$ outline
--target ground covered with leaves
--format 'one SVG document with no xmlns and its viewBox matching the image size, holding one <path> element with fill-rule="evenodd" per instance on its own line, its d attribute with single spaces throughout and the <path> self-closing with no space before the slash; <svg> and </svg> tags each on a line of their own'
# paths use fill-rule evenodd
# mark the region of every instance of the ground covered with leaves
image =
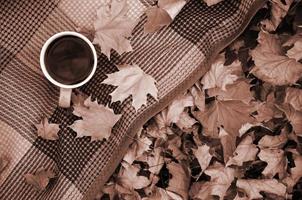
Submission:
<svg viewBox="0 0 302 200">
<path fill-rule="evenodd" d="M 239 200 L 252 199 L 302 199 L 302 148 L 302 63 L 302 2 L 292 0 L 271 0 L 259 11 L 243 34 L 220 54 L 207 73 L 191 88 L 184 94 L 173 101 L 167 108 L 147 122 L 137 135 L 120 165 L 110 179 L 96 199 L 156 200 L 167 199 L 235 199 Z"/>
</svg>

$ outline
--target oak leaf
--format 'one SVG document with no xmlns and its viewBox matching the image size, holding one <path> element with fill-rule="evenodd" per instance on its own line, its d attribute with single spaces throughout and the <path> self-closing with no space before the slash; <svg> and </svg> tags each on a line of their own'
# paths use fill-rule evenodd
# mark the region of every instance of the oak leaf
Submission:
<svg viewBox="0 0 302 200">
<path fill-rule="evenodd" d="M 151 33 L 155 32 L 168 25 L 172 22 L 175 17 L 180 11 L 185 4 L 187 2 L 184 0 L 159 0 L 157 5 L 150 8 L 146 10 L 147 20 L 144 27 L 144 31 L 147 33 Z"/>
<path fill-rule="evenodd" d="M 203 90 L 213 88 L 219 88 L 225 91 L 228 84 L 231 84 L 235 82 L 238 78 L 238 74 L 242 73 L 241 72 L 241 63 L 238 61 L 233 62 L 232 64 L 228 66 L 224 66 L 225 60 L 225 58 L 221 55 L 220 55 L 211 66 L 211 68 L 203 77 L 201 81 L 203 85 Z"/>
<path fill-rule="evenodd" d="M 102 53 L 104 53 L 110 60 L 110 54 L 112 48 L 119 54 L 132 51 L 132 48 L 130 42 L 127 38 L 131 36 L 132 31 L 136 24 L 136 21 L 132 20 L 127 17 L 128 7 L 126 0 L 117 1 L 119 0 L 112 0 L 110 6 L 101 6 L 97 11 L 97 17 L 95 21 L 94 20 L 95 36 L 93 42 L 94 44 L 98 44 L 101 48 Z"/>
<path fill-rule="evenodd" d="M 42 137 L 43 139 L 50 140 L 56 140 L 60 137 L 58 137 L 58 132 L 60 131 L 59 124 L 49 123 L 47 118 L 45 118 L 39 123 L 41 124 L 36 124 L 35 127 L 37 128 L 37 132 L 38 136 Z"/>
<path fill-rule="evenodd" d="M 246 193 L 248 195 L 249 199 L 259 199 L 264 197 L 260 194 L 261 191 L 278 195 L 282 197 L 285 197 L 286 193 L 286 186 L 281 183 L 280 183 L 275 179 L 238 179 L 236 185 L 237 187 L 243 189 Z"/>
<path fill-rule="evenodd" d="M 140 68 L 136 65 L 124 65 L 122 66 L 118 66 L 119 71 L 111 74 L 107 74 L 108 77 L 101 83 L 116 86 L 118 87 L 110 94 L 113 102 L 119 101 L 122 102 L 128 97 L 132 94 L 132 103 L 133 107 L 137 110 L 143 105 L 147 105 L 147 94 L 151 95 L 157 100 L 158 91 L 155 84 L 155 79 L 151 76 L 147 74 Z"/>
<path fill-rule="evenodd" d="M 269 83 L 273 85 L 283 85 L 294 84 L 302 75 L 302 64 L 298 62 L 294 59 L 285 56 L 281 49 L 281 45 L 279 41 L 277 36 L 260 31 L 258 38 L 259 45 L 255 49 L 251 51 L 251 54 L 256 66 L 250 71 L 260 79 Z"/>
<path fill-rule="evenodd" d="M 266 149 L 261 149 L 259 155 L 258 153 L 258 158 L 259 156 L 260 160 L 264 161 L 268 164 L 262 172 L 262 174 L 268 178 L 273 178 L 277 173 L 281 179 L 286 175 L 287 160 L 285 156 L 284 151 L 280 149 L 272 149 L 264 148 Z"/>
<path fill-rule="evenodd" d="M 42 169 L 38 169 L 34 174 L 30 174 L 30 173 L 24 175 L 25 180 L 28 184 L 32 185 L 35 189 L 39 191 L 40 190 L 45 190 L 50 180 L 51 179 L 56 177 L 56 175 L 53 171 L 53 170 L 41 168 Z"/>
<path fill-rule="evenodd" d="M 92 102 L 90 97 L 84 101 L 84 106 L 80 105 L 74 105 L 74 109 L 73 114 L 84 119 L 80 120 L 76 120 L 70 127 L 70 128 L 77 132 L 77 137 L 90 136 L 92 141 L 99 140 L 108 139 L 111 133 L 113 127 L 117 122 L 121 116 L 120 114 L 116 114 L 109 108 L 98 104 L 97 101 Z"/>
<path fill-rule="evenodd" d="M 251 136 L 248 135 L 240 142 L 236 149 L 234 153 L 234 157 L 230 158 L 226 166 L 234 165 L 238 166 L 242 166 L 243 163 L 249 161 L 255 160 L 258 150 L 257 146 L 254 143 L 253 145 L 253 140 Z"/>
</svg>

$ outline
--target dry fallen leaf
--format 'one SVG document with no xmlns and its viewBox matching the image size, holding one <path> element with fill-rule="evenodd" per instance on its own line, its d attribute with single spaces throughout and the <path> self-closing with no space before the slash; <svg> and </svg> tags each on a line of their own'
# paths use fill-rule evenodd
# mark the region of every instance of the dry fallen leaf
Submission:
<svg viewBox="0 0 302 200">
<path fill-rule="evenodd" d="M 130 42 L 127 38 L 131 36 L 132 31 L 137 22 L 132 20 L 127 17 L 128 7 L 126 0 L 112 0 L 110 6 L 101 6 L 97 11 L 97 17 L 94 23 L 95 33 L 95 37 L 93 41 L 94 44 L 98 44 L 101 48 L 102 53 L 104 53 L 110 60 L 110 54 L 112 48 L 119 54 L 132 51 L 132 48 Z"/>
<path fill-rule="evenodd" d="M 77 137 L 91 136 L 91 141 L 98 140 L 108 139 L 111 133 L 112 128 L 117 122 L 121 116 L 120 114 L 116 114 L 109 108 L 98 104 L 97 101 L 92 102 L 90 97 L 84 101 L 84 106 L 80 106 L 74 105 L 74 109 L 73 114 L 83 118 L 82 120 L 77 120 L 69 127 L 77 133 Z"/>
<path fill-rule="evenodd" d="M 123 159 L 125 161 L 130 164 L 132 164 L 134 160 L 138 159 L 141 156 L 146 152 L 150 150 L 150 146 L 152 143 L 152 141 L 147 137 L 145 135 L 134 140 L 134 144 L 133 142 Z"/>
<path fill-rule="evenodd" d="M 195 199 L 211 199 L 211 195 L 219 196 L 220 199 L 223 199 L 227 191 L 234 179 L 234 169 L 226 167 L 216 162 L 216 163 L 205 170 L 205 174 L 206 174 L 212 177 L 211 178 L 210 182 L 203 182 L 205 183 L 196 182 L 194 188 L 196 190 L 195 192 L 191 191 L 190 193 L 192 198 Z"/>
<path fill-rule="evenodd" d="M 193 112 L 196 119 L 201 122 L 205 129 L 205 134 L 212 137 L 218 137 L 218 128 L 222 126 L 225 130 L 227 132 L 235 138 L 240 133 L 238 132 L 242 125 L 248 122 L 251 123 L 254 121 L 250 114 L 254 108 L 250 105 L 247 105 L 242 102 L 237 100 L 224 101 L 214 100 L 211 104 L 207 105 L 205 112 Z"/>
<path fill-rule="evenodd" d="M 288 120 L 291 124 L 293 127 L 293 129 L 298 136 L 302 136 L 302 111 L 296 111 L 291 105 L 287 104 L 283 105 L 278 105 L 277 107 L 284 112 Z"/>
<path fill-rule="evenodd" d="M 300 39 L 300 40 L 296 42 L 292 48 L 288 50 L 286 55 L 290 58 L 292 58 L 296 60 L 297 61 L 301 60 L 302 58 L 302 39 Z"/>
<path fill-rule="evenodd" d="M 280 183 L 275 179 L 257 179 L 259 180 L 253 179 L 238 179 L 236 185 L 237 187 L 243 189 L 246 193 L 248 195 L 249 199 L 256 199 L 263 198 L 263 197 L 260 193 L 261 191 L 278 195 L 285 198 L 286 192 L 286 186 L 281 183 Z"/>
<path fill-rule="evenodd" d="M 60 132 L 59 124 L 57 124 L 49 123 L 47 118 L 43 118 L 40 124 L 36 124 L 37 132 L 38 136 L 42 137 L 43 139 L 50 140 L 57 140 L 59 138 L 58 135 L 59 130 Z"/>
<path fill-rule="evenodd" d="M 216 4 L 224 0 L 202 0 L 209 6 L 211 6 Z"/>
<path fill-rule="evenodd" d="M 201 111 L 204 111 L 205 109 L 205 94 L 203 90 L 202 92 L 201 86 L 199 86 L 200 84 L 195 83 L 193 87 L 190 88 L 190 92 L 192 96 L 194 101 L 194 105 Z"/>
<path fill-rule="evenodd" d="M 289 103 L 295 110 L 302 111 L 302 89 L 292 88 L 291 87 L 286 89 L 286 96 L 284 102 L 285 103 Z"/>
<path fill-rule="evenodd" d="M 262 137 L 258 143 L 258 146 L 262 148 L 282 148 L 284 146 L 288 139 L 286 134 L 287 133 L 283 132 L 281 134 L 276 136 L 266 135 Z"/>
<path fill-rule="evenodd" d="M 258 39 L 259 45 L 253 50 L 252 50 L 251 54 L 256 66 L 251 70 L 251 74 L 252 73 L 260 79 L 269 83 L 273 85 L 283 85 L 294 84 L 302 75 L 302 64 L 298 62 L 294 59 L 288 57 L 283 54 L 280 43 L 276 35 L 269 34 L 261 31 L 259 34 Z"/>
<path fill-rule="evenodd" d="M 188 198 L 188 193 L 190 182 L 190 173 L 186 166 L 181 165 L 183 164 L 174 163 L 176 162 L 172 162 L 167 164 L 167 168 L 172 177 L 170 178 L 168 188 L 167 186 L 166 190 L 176 194 L 177 195 L 181 196 L 183 200 L 187 200 Z"/>
<path fill-rule="evenodd" d="M 230 158 L 226 166 L 236 165 L 237 166 L 242 166 L 242 165 L 244 162 L 251 161 L 255 160 L 258 150 L 257 146 L 254 143 L 253 145 L 253 140 L 251 136 L 248 135 L 243 139 L 237 147 L 234 153 L 234 157 Z"/>
<path fill-rule="evenodd" d="M 155 85 L 155 79 L 151 76 L 147 74 L 140 68 L 136 65 L 124 65 L 118 67 L 119 71 L 111 74 L 107 74 L 108 77 L 101 83 L 117 86 L 117 88 L 110 94 L 113 102 L 119 101 L 122 102 L 128 97 L 132 94 L 132 104 L 137 111 L 142 105 L 147 105 L 147 94 L 152 95 L 157 101 L 157 95 L 158 91 Z"/>
<path fill-rule="evenodd" d="M 143 188 L 147 186 L 151 183 L 151 180 L 148 178 L 147 177 L 138 175 L 138 172 L 141 170 L 135 165 L 131 165 L 125 162 L 122 162 L 122 168 L 119 173 L 117 183 L 123 187 L 127 189 L 139 189 Z"/>
<path fill-rule="evenodd" d="M 203 90 L 213 88 L 219 88 L 225 91 L 228 84 L 232 84 L 233 83 L 238 79 L 238 75 L 236 75 L 241 73 L 241 62 L 237 61 L 228 66 L 224 66 L 225 60 L 224 56 L 220 55 L 216 60 L 211 66 L 211 68 L 203 77 L 201 81 L 203 85 Z"/>
<path fill-rule="evenodd" d="M 228 133 L 222 128 L 220 128 L 219 133 L 220 142 L 222 146 L 223 152 L 224 163 L 227 163 L 229 159 L 229 158 L 233 156 L 233 152 L 235 151 L 236 147 L 235 140 L 233 136 Z"/>
<path fill-rule="evenodd" d="M 146 10 L 147 20 L 144 27 L 144 31 L 147 33 L 151 33 L 155 32 L 159 30 L 163 27 L 169 25 L 180 11 L 185 4 L 187 2 L 184 0 L 159 0 L 157 5 L 150 8 Z"/>
<path fill-rule="evenodd" d="M 193 149 L 193 153 L 197 159 L 199 164 L 201 168 L 201 173 L 208 167 L 213 156 L 209 153 L 210 147 L 206 145 L 201 145 L 203 146 L 198 146 L 198 149 Z"/>
<path fill-rule="evenodd" d="M 164 158 L 162 154 L 163 150 L 162 148 L 158 147 L 159 148 L 155 148 L 152 153 L 148 154 L 144 154 L 144 156 L 143 156 L 138 159 L 137 160 L 145 162 L 148 164 L 148 170 L 152 173 L 156 175 L 158 175 L 161 169 L 164 164 Z"/>
<path fill-rule="evenodd" d="M 37 190 L 39 191 L 41 190 L 45 190 L 50 180 L 50 179 L 55 178 L 56 175 L 55 174 L 53 171 L 53 170 L 41 168 L 42 169 L 37 170 L 34 174 L 30 174 L 30 173 L 24 175 L 25 179 L 26 182 L 31 185 Z"/>
<path fill-rule="evenodd" d="M 287 160 L 285 156 L 284 151 L 280 149 L 272 149 L 264 148 L 266 149 L 261 149 L 259 155 L 258 153 L 258 158 L 259 156 L 260 160 L 264 161 L 268 164 L 262 172 L 263 175 L 267 178 L 273 178 L 277 173 L 280 179 L 282 179 L 286 174 Z"/>
<path fill-rule="evenodd" d="M 293 0 L 286 0 L 282 1 L 278 0 L 271 0 L 272 4 L 270 19 L 266 19 L 261 22 L 261 23 L 264 27 L 263 28 L 268 31 L 275 31 L 279 25 L 280 23 L 287 13 L 289 9 L 291 4 L 292 4 Z"/>
<path fill-rule="evenodd" d="M 301 155 L 293 154 L 294 164 L 295 162 L 295 167 L 291 168 L 290 169 L 290 175 L 282 180 L 283 183 L 287 185 L 287 188 L 288 192 L 292 192 L 292 190 L 294 186 L 299 180 L 302 176 L 302 157 Z"/>
<path fill-rule="evenodd" d="M 250 84 L 246 82 L 248 81 L 242 80 L 238 80 L 231 84 L 226 86 L 226 90 L 225 91 L 219 88 L 213 88 L 208 90 L 208 92 L 207 92 L 210 97 L 215 96 L 220 100 L 238 100 L 242 101 L 247 104 L 248 104 L 254 99 L 250 90 Z"/>
<path fill-rule="evenodd" d="M 172 103 L 168 106 L 167 116 L 167 120 L 171 123 L 175 123 L 179 121 L 180 119 L 180 115 L 184 110 L 187 107 L 193 106 L 194 105 L 193 98 L 191 95 L 185 94 L 187 95 L 181 95 L 174 99 Z"/>
</svg>

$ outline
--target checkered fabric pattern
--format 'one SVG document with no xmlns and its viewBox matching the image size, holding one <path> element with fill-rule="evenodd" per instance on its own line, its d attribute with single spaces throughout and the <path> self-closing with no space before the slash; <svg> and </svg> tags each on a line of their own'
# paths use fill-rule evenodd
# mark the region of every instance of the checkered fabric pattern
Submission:
<svg viewBox="0 0 302 200">
<path fill-rule="evenodd" d="M 121 113 L 122 117 L 114 128 L 110 137 L 107 141 L 97 141 L 91 142 L 88 137 L 76 138 L 76 133 L 67 127 L 78 118 L 72 114 L 72 109 L 65 109 L 57 107 L 59 89 L 48 82 L 41 72 L 39 64 L 39 53 L 44 42 L 52 35 L 58 32 L 70 30 L 75 31 L 77 27 L 93 28 L 92 24 L 96 16 L 96 9 L 107 1 L 105 0 L 0 0 L 0 156 L 7 156 L 10 160 L 8 167 L 0 174 L 0 199 L 9 200 L 33 200 L 38 199 L 49 200 L 68 199 L 66 200 L 89 199 L 99 190 L 114 170 L 126 151 L 131 139 L 142 125 L 155 114 L 165 107 L 173 98 L 182 93 L 205 73 L 209 62 L 220 50 L 240 33 L 256 11 L 262 5 L 263 0 L 226 0 L 210 8 L 200 0 L 190 0 L 174 20 L 171 25 L 153 34 L 145 34 L 142 28 L 147 19 L 143 12 L 156 2 L 152 0 L 127 0 L 130 6 L 129 17 L 140 20 L 134 31 L 131 41 L 134 51 L 120 56 L 114 52 L 110 61 L 98 51 L 98 66 L 94 77 L 79 90 L 97 99 L 100 104 L 109 105 L 117 113 Z M 107 74 L 117 71 L 116 64 L 133 63 L 137 64 L 148 74 L 152 75 L 156 79 L 159 92 L 159 101 L 155 101 L 152 97 L 148 97 L 148 104 L 136 112 L 131 105 L 131 96 L 123 103 L 110 103 L 111 99 L 110 94 L 115 88 L 101 83 Z M 35 191 L 31 186 L 25 183 L 23 175 L 27 173 L 33 173 L 41 167 L 48 168 L 58 167 L 59 171 L 57 178 L 51 182 L 47 190 L 40 192 Z M 38 123 L 44 116 L 48 117 L 52 123 L 60 123 L 59 139 L 55 141 L 48 141 L 37 137 L 34 124 Z"/>
</svg>

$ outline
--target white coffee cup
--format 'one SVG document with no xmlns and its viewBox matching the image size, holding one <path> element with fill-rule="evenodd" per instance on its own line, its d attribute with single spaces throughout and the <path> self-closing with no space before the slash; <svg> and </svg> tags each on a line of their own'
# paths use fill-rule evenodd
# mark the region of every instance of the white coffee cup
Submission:
<svg viewBox="0 0 302 200">
<path fill-rule="evenodd" d="M 72 88 L 77 88 L 83 85 L 89 81 L 95 73 L 97 65 L 97 56 L 96 51 L 93 45 L 88 38 L 81 34 L 76 32 L 68 31 L 64 31 L 66 32 L 61 32 L 56 34 L 52 36 L 46 41 L 41 50 L 40 55 L 40 65 L 43 73 L 48 80 L 53 84 L 59 87 L 60 87 L 60 89 L 59 106 L 62 107 L 66 108 L 70 107 Z M 64 36 L 75 36 L 81 39 L 87 43 L 90 47 L 92 51 L 93 55 L 94 62 L 93 65 L 91 72 L 84 80 L 78 83 L 71 85 L 62 84 L 51 77 L 47 70 L 45 63 L 45 54 L 48 47 L 54 40 Z"/>
</svg>

